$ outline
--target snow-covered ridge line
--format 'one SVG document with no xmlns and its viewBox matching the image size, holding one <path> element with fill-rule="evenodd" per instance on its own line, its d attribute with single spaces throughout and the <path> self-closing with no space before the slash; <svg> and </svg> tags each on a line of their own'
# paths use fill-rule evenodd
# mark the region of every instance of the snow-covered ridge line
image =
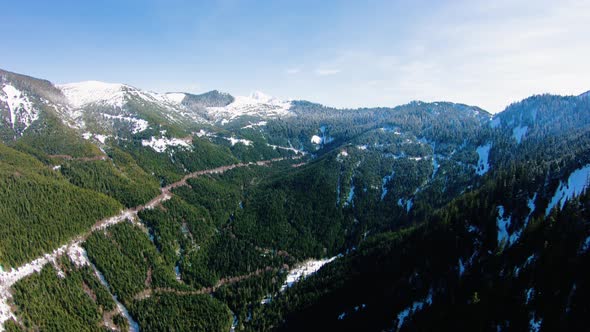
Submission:
<svg viewBox="0 0 590 332">
<path fill-rule="evenodd" d="M 221 120 L 222 125 L 234 119 L 245 115 L 256 116 L 267 118 L 290 117 L 296 115 L 290 111 L 292 104 L 291 100 L 281 100 L 277 98 L 271 97 L 257 91 L 252 93 L 250 96 L 236 96 L 233 102 L 226 106 L 220 107 L 208 107 L 207 109 L 209 114 L 214 117 Z"/>
<path fill-rule="evenodd" d="M 130 86 L 118 83 L 108 83 L 97 81 L 83 81 L 85 82 L 71 83 L 56 86 L 64 93 L 70 105 L 78 108 L 88 104 L 101 103 L 117 107 L 123 107 L 125 94 L 122 88 Z"/>
<path fill-rule="evenodd" d="M 109 83 L 97 81 L 85 81 L 81 82 L 64 84 L 55 86 L 63 92 L 71 106 L 78 109 L 84 106 L 94 104 L 100 104 L 117 108 L 122 108 L 127 101 L 127 97 L 134 96 L 149 102 L 155 102 L 168 109 L 172 109 L 176 111 L 180 111 L 179 107 L 186 96 L 184 93 L 168 93 L 162 94 L 154 92 L 141 90 L 126 84 L 116 83 Z"/>
</svg>

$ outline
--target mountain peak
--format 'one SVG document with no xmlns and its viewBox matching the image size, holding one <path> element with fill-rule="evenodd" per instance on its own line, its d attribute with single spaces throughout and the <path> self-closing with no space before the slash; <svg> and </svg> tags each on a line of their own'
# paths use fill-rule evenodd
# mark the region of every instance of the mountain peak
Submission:
<svg viewBox="0 0 590 332">
<path fill-rule="evenodd" d="M 184 99 L 185 99 L 186 95 L 185 93 L 175 92 L 168 92 L 170 93 L 166 93 L 165 96 L 167 99 L 175 104 L 181 104 Z"/>
<path fill-rule="evenodd" d="M 56 86 L 62 91 L 69 101 L 72 106 L 76 107 L 80 107 L 84 105 L 95 103 L 101 103 L 110 104 L 114 106 L 123 107 L 124 88 L 128 85 L 117 83 L 110 83 L 98 81 L 82 81 L 84 82 L 70 83 Z"/>
<path fill-rule="evenodd" d="M 252 99 L 265 103 L 267 103 L 274 98 L 260 91 L 253 91 L 250 95 L 249 97 Z"/>
</svg>

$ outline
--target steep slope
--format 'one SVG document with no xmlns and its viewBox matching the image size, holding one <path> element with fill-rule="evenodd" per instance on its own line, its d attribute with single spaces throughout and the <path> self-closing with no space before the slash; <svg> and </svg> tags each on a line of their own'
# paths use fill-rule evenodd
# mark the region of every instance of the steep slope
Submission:
<svg viewBox="0 0 590 332">
<path fill-rule="evenodd" d="M 582 103 L 576 111 L 566 107 L 571 98 L 551 96 L 533 104 L 563 122 L 529 122 L 531 126 L 544 126 L 544 139 L 529 139 L 519 144 L 501 128 L 489 132 L 484 129 L 482 133 L 491 143 L 496 162 L 484 177 L 482 186 L 464 194 L 458 195 L 448 205 L 413 218 L 415 225 L 392 233 L 370 237 L 342 258 L 330 263 L 316 275 L 283 293 L 277 293 L 269 305 L 257 306 L 253 311 L 258 319 L 251 323 L 251 330 L 321 330 L 325 329 L 358 330 L 496 330 L 528 330 L 586 329 L 583 317 L 589 308 L 583 299 L 587 294 L 587 253 L 590 230 L 586 227 L 588 195 L 583 195 L 590 185 L 590 144 L 587 126 L 571 121 L 590 111 L 590 107 Z M 530 114 L 528 106 L 522 115 Z M 555 98 L 565 100 L 555 104 Z M 501 113 L 498 117 L 514 115 Z M 506 112 L 515 112 L 513 107 Z"/>
<path fill-rule="evenodd" d="M 188 112 L 178 101 L 175 94 L 159 94 L 140 90 L 125 84 L 121 84 L 87 81 L 88 82 L 73 83 L 57 86 L 64 94 L 71 107 L 70 116 L 75 119 L 78 126 L 103 142 L 105 136 L 119 136 L 128 137 L 148 130 L 157 131 L 164 129 L 173 130 L 187 129 L 187 124 L 203 122 L 202 118 L 195 114 Z"/>
<path fill-rule="evenodd" d="M 505 111 L 496 115 L 490 124 L 494 128 L 499 128 L 504 131 L 512 137 L 516 143 L 520 143 L 527 139 L 538 140 L 544 140 L 551 136 L 563 136 L 571 134 L 574 131 L 587 130 L 590 121 L 589 106 L 590 100 L 582 96 L 558 96 L 545 94 L 533 96 L 519 102 L 511 104 Z"/>
<path fill-rule="evenodd" d="M 59 105 L 65 101 L 64 96 L 48 81 L 40 80 L 30 77 L 6 71 L 0 69 L 0 117 L 2 121 L 2 127 L 0 131 L 3 140 L 12 139 L 23 135 L 26 130 L 36 121 L 39 119 L 41 113 L 48 109 L 59 112 L 64 110 Z"/>
<path fill-rule="evenodd" d="M 0 143 L 0 221 L 1 225 L 0 264 L 4 270 L 20 265 L 58 247 L 73 237 L 87 230 L 98 220 L 116 213 L 122 206 L 115 200 L 93 191 L 82 189 L 71 184 L 59 174 L 58 170 L 44 165 L 30 156 L 12 149 Z"/>
<path fill-rule="evenodd" d="M 290 117 L 295 115 L 290 111 L 291 105 L 291 101 L 286 101 L 271 97 L 257 91 L 248 96 L 240 96 L 234 97 L 231 103 L 223 106 L 211 107 L 207 107 L 207 112 L 214 122 L 223 125 L 239 120 L 244 120 L 243 118 L 250 120 L 265 120 L 286 117 Z"/>
<path fill-rule="evenodd" d="M 390 108 L 336 109 L 304 101 L 282 101 L 257 92 L 245 98 L 214 91 L 199 95 L 178 92 L 163 94 L 148 92 L 123 84 L 88 82 L 54 86 L 50 82 L 8 72 L 0 72 L 0 114 L 2 118 L 0 152 L 0 195 L 4 235 L 0 247 L 0 261 L 7 269 L 50 251 L 79 234 L 89 235 L 73 242 L 77 255 L 64 256 L 66 249 L 39 259 L 54 264 L 27 278 L 2 285 L 0 313 L 7 329 L 39 329 L 54 313 L 80 329 L 85 320 L 90 330 L 129 325 L 147 330 L 165 330 L 183 317 L 178 329 L 229 329 L 231 308 L 235 330 L 412 330 L 583 329 L 588 264 L 587 189 L 590 183 L 590 105 L 587 97 L 533 96 L 513 105 L 494 117 L 477 107 L 445 102 L 414 102 Z M 89 234 L 90 224 L 124 206 L 132 208 L 117 217 L 117 225 Z M 83 274 L 83 266 L 91 269 L 103 285 L 103 290 Z M 112 297 L 120 308 L 115 310 L 104 297 Z M 313 275 L 298 284 L 296 275 Z M 126 216 L 137 216 L 136 221 L 124 223 Z M 13 278 L 17 273 L 4 271 L 3 277 Z M 9 301 L 11 289 L 16 290 L 14 302 Z M 85 313 L 71 310 L 81 304 Z M 158 194 L 157 203 L 145 204 Z"/>
</svg>

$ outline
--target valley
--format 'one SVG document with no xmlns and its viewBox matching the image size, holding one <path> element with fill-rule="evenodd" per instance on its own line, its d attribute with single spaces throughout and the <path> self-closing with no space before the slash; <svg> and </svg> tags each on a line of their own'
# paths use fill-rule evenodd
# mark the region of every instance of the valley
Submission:
<svg viewBox="0 0 590 332">
<path fill-rule="evenodd" d="M 256 92 L 249 96 L 234 96 L 216 90 L 202 94 L 149 92 L 128 85 L 92 81 L 62 85 L 2 70 L 0 74 L 0 231 L 0 319 L 4 330 L 123 331 L 207 330 L 212 331 L 389 330 L 547 330 L 583 327 L 588 283 L 589 235 L 590 98 L 585 94 L 577 96 L 536 95 L 508 106 L 505 111 L 492 115 L 479 107 L 447 102 L 413 102 L 393 107 L 340 109 L 300 100 L 282 100 Z"/>
<path fill-rule="evenodd" d="M 274 158 L 276 159 L 247 163 L 241 163 L 218 167 L 211 169 L 194 172 L 187 175 L 178 181 L 161 188 L 161 194 L 151 200 L 144 205 L 139 206 L 121 211 L 118 215 L 99 221 L 93 225 L 89 232 L 78 236 L 68 243 L 49 253 L 45 253 L 42 257 L 36 259 L 17 268 L 0 272 L 0 324 L 2 324 L 7 320 L 14 317 L 8 302 L 11 297 L 10 288 L 18 281 L 32 274 L 40 271 L 47 264 L 55 264 L 59 257 L 65 254 L 72 255 L 72 253 L 79 254 L 77 248 L 94 232 L 99 231 L 116 224 L 127 221 L 138 223 L 137 218 L 138 212 L 148 209 L 152 209 L 158 207 L 163 202 L 171 198 L 171 189 L 187 185 L 187 180 L 206 174 L 219 174 L 238 167 L 246 167 L 251 165 L 264 166 L 269 165 L 270 163 L 284 160 L 284 158 Z M 212 290 L 206 291 L 198 291 L 194 294 L 210 293 L 229 281 L 220 280 L 216 286 Z M 97 275 L 101 273 L 92 265 Z M 98 277 L 103 281 L 105 277 Z M 294 157 L 294 159 L 300 159 L 300 157 Z M 86 256 L 85 251 L 81 255 Z M 123 307 L 119 303 L 118 307 Z M 161 292 L 162 290 L 155 290 Z"/>
</svg>

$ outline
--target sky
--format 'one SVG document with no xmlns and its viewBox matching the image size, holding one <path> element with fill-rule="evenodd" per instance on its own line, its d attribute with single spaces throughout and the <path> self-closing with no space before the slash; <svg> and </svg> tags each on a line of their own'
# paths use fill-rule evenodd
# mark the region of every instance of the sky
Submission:
<svg viewBox="0 0 590 332">
<path fill-rule="evenodd" d="M 432 101 L 449 101 L 479 106 L 492 113 L 501 111 L 508 105 L 534 94 L 547 93 L 574 95 L 590 90 L 590 0 L 508 0 L 406 1 L 384 0 L 347 1 L 323 0 L 216 1 L 160 0 L 44 1 L 5 1 L 0 7 L 0 29 L 3 33 L 0 54 L 0 68 L 62 83 L 90 80 L 126 83 L 140 88 L 159 92 L 178 91 L 200 93 L 215 89 L 238 95 L 248 95 L 254 90 L 285 99 L 303 99 L 337 107 L 396 106 L 413 100 Z"/>
</svg>

